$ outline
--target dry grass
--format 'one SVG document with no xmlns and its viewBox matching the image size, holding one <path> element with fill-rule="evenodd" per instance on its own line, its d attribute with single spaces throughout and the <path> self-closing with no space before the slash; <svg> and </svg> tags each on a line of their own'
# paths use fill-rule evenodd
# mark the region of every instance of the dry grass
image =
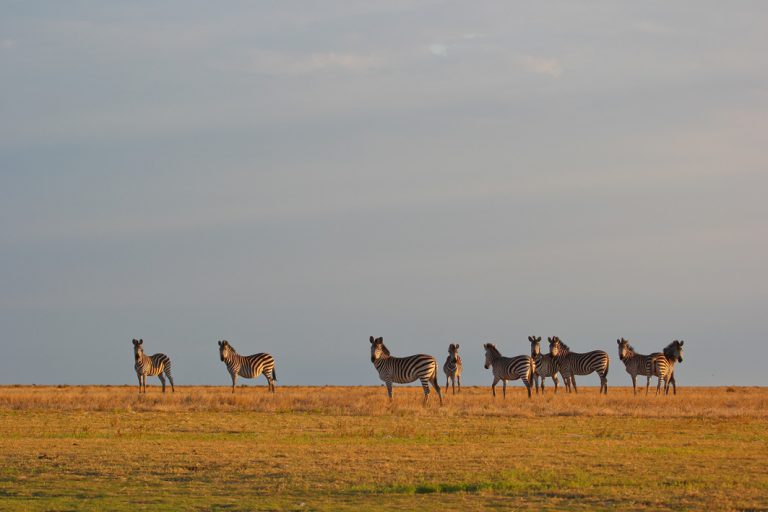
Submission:
<svg viewBox="0 0 768 512">
<path fill-rule="evenodd" d="M 575 509 L 768 509 L 768 390 L 761 388 L 682 388 L 676 397 L 633 396 L 630 388 L 611 388 L 607 397 L 599 397 L 595 388 L 583 388 L 579 395 L 551 394 L 528 401 L 521 386 L 513 387 L 506 400 L 491 398 L 489 388 L 465 388 L 460 396 L 447 396 L 445 405 L 421 406 L 419 388 L 396 388 L 394 405 L 389 405 L 381 387 L 280 387 L 273 397 L 262 387 L 239 388 L 233 397 L 228 388 L 184 387 L 162 396 L 157 386 L 141 397 L 134 387 L 11 387 L 0 387 L 0 510 L 180 510 L 334 510 L 439 508 L 444 510 Z"/>
</svg>

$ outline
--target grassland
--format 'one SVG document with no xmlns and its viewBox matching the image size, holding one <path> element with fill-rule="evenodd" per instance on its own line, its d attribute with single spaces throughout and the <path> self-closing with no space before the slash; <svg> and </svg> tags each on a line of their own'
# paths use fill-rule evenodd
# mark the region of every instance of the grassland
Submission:
<svg viewBox="0 0 768 512">
<path fill-rule="evenodd" d="M 394 405 L 389 406 L 383 387 L 278 387 L 277 395 L 269 396 L 264 387 L 239 388 L 233 397 L 228 388 L 182 387 L 163 396 L 155 385 L 142 397 L 134 387 L 0 387 L 0 510 L 530 510 L 587 510 L 619 508 L 625 510 L 768 509 L 768 388 L 681 388 L 676 397 L 633 396 L 631 389 L 611 387 L 608 397 L 598 396 L 596 388 L 580 388 L 579 395 L 549 394 L 528 401 L 521 386 L 514 387 L 506 400 L 491 398 L 489 388 L 465 388 L 460 396 L 447 396 L 445 405 L 421 406 L 419 388 L 396 388 Z"/>
</svg>

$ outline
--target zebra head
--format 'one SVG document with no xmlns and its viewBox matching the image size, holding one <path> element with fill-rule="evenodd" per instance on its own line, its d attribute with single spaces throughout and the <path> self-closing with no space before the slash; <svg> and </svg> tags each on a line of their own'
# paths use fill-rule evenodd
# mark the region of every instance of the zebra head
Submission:
<svg viewBox="0 0 768 512">
<path fill-rule="evenodd" d="M 374 338 L 373 336 L 370 336 L 371 350 L 371 361 L 373 364 L 377 360 L 384 357 L 389 357 L 390 353 L 386 346 L 383 343 L 383 337 Z"/>
<path fill-rule="evenodd" d="M 531 357 L 535 358 L 539 356 L 541 352 L 540 346 L 541 338 L 542 337 L 531 336 L 527 337 L 531 344 Z"/>
<path fill-rule="evenodd" d="M 664 354 L 668 359 L 675 360 L 680 363 L 684 362 L 683 361 L 683 348 L 684 340 L 675 340 L 671 343 L 663 350 Z"/>
<path fill-rule="evenodd" d="M 134 349 L 134 355 L 135 361 L 140 361 L 143 355 L 144 355 L 143 346 L 143 339 L 133 339 L 132 341 Z"/>
<path fill-rule="evenodd" d="M 550 348 L 550 352 L 553 357 L 563 356 L 567 353 L 568 347 L 556 336 L 548 337 Z"/>
<path fill-rule="evenodd" d="M 458 355 L 459 344 L 453 344 L 453 343 L 449 345 L 448 351 L 450 358 L 450 362 L 455 365 L 457 363 Z"/>
<path fill-rule="evenodd" d="M 234 349 L 227 340 L 218 341 L 220 356 L 221 361 L 224 361 L 229 358 L 230 354 L 234 353 Z"/>
<path fill-rule="evenodd" d="M 627 340 L 623 338 L 617 339 L 618 349 L 620 360 L 624 361 L 633 355 L 634 351 L 632 347 Z"/>
<path fill-rule="evenodd" d="M 493 363 L 497 358 L 501 356 L 499 351 L 494 344 L 490 343 L 483 344 L 485 351 L 485 359 L 484 368 L 489 369 Z"/>
</svg>

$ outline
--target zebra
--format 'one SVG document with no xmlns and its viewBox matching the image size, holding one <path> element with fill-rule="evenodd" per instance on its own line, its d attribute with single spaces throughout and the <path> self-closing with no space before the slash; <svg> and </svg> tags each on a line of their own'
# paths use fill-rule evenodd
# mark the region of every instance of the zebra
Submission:
<svg viewBox="0 0 768 512">
<path fill-rule="evenodd" d="M 139 381 L 139 393 L 143 392 L 146 393 L 146 376 L 158 376 L 162 384 L 162 392 L 165 393 L 166 384 L 163 373 L 167 376 L 172 388 L 172 392 L 175 392 L 174 382 L 171 371 L 171 362 L 169 357 L 161 352 L 150 356 L 145 355 L 143 349 L 143 339 L 132 339 L 135 363 L 134 367 Z"/>
<path fill-rule="evenodd" d="M 267 353 L 259 353 L 247 356 L 239 355 L 227 340 L 218 341 L 221 362 L 224 361 L 232 379 L 232 392 L 234 393 L 238 375 L 247 378 L 256 378 L 262 374 L 267 378 L 269 391 L 275 392 L 274 382 L 278 379 L 276 378 L 275 363 L 273 357 Z"/>
<path fill-rule="evenodd" d="M 568 346 L 561 341 L 557 336 L 548 338 L 550 345 L 550 351 L 564 379 L 568 380 L 577 394 L 577 389 L 575 379 L 575 375 L 586 375 L 595 372 L 600 376 L 601 385 L 600 392 L 607 394 L 607 376 L 609 368 L 609 356 L 605 351 L 599 350 L 583 353 L 579 353 L 571 352 Z"/>
<path fill-rule="evenodd" d="M 664 395 L 668 394 L 670 384 L 673 386 L 673 394 L 676 394 L 676 385 L 674 375 L 674 367 L 676 362 L 683 363 L 683 350 L 684 340 L 675 340 L 664 348 L 662 353 L 657 353 L 651 354 L 652 358 L 652 374 L 658 377 L 657 389 L 656 393 L 658 396 L 662 381 L 664 381 Z"/>
<path fill-rule="evenodd" d="M 441 391 L 437 379 L 437 361 L 430 355 L 421 354 L 404 357 L 392 357 L 388 349 L 383 343 L 383 337 L 375 338 L 371 335 L 370 339 L 371 349 L 371 360 L 381 379 L 386 385 L 389 399 L 392 403 L 392 383 L 405 384 L 420 380 L 424 393 L 424 404 L 427 404 L 429 396 L 429 384 L 431 384 L 437 393 L 441 404 L 443 403 Z"/>
<path fill-rule="evenodd" d="M 449 356 L 447 357 L 443 367 L 444 372 L 446 376 L 446 384 L 445 388 L 447 393 L 449 379 L 452 384 L 453 395 L 456 393 L 456 386 L 458 383 L 459 394 L 461 391 L 461 384 L 462 362 L 461 358 L 458 354 L 459 344 L 455 344 L 451 343 L 448 349 Z"/>
<path fill-rule="evenodd" d="M 544 393 L 544 382 L 547 377 L 551 377 L 554 383 L 554 392 L 557 392 L 559 382 L 557 376 L 558 369 L 551 354 L 541 354 L 540 343 L 542 337 L 531 336 L 527 337 L 531 344 L 531 356 L 534 360 L 536 366 L 536 370 L 533 376 L 537 394 L 539 391 L 539 377 L 541 377 L 541 392 Z"/>
<path fill-rule="evenodd" d="M 483 345 L 485 350 L 485 360 L 484 369 L 492 368 L 493 375 L 494 379 L 492 385 L 493 396 L 496 397 L 495 387 L 500 379 L 503 384 L 503 396 L 505 399 L 507 380 L 523 379 L 522 380 L 527 389 L 529 400 L 532 396 L 531 390 L 533 378 L 536 369 L 536 365 L 534 359 L 528 355 L 524 355 L 513 357 L 503 357 L 494 344 L 487 343 Z"/>
<path fill-rule="evenodd" d="M 651 377 L 653 373 L 652 365 L 653 355 L 645 355 L 636 353 L 633 347 L 630 345 L 628 340 L 622 338 L 617 340 L 618 349 L 620 360 L 624 363 L 627 373 L 631 376 L 634 394 L 636 395 L 636 378 L 638 375 L 647 377 L 646 391 L 646 395 L 648 394 Z"/>
</svg>

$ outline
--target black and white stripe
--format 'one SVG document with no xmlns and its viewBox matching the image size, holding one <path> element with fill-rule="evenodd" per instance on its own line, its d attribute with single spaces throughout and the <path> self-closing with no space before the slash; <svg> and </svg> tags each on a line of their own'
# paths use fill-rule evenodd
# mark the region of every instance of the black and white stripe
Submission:
<svg viewBox="0 0 768 512">
<path fill-rule="evenodd" d="M 577 375 L 586 375 L 596 372 L 600 377 L 601 384 L 599 392 L 607 394 L 607 376 L 609 368 L 609 356 L 605 351 L 597 350 L 585 353 L 579 353 L 571 352 L 568 346 L 555 336 L 548 339 L 550 344 L 550 351 L 555 360 L 559 370 L 564 379 L 570 382 L 575 392 L 577 392 L 575 377 Z M 568 382 L 566 382 L 566 388 L 568 388 Z"/>
<path fill-rule="evenodd" d="M 139 381 L 139 393 L 143 392 L 146 393 L 146 376 L 158 376 L 162 384 L 162 391 L 164 394 L 166 385 L 163 373 L 167 376 L 173 391 L 175 391 L 173 379 L 171 371 L 171 363 L 170 359 L 166 354 L 158 353 L 148 357 L 143 350 L 143 340 L 132 339 L 135 363 L 134 367 Z"/>
<path fill-rule="evenodd" d="M 546 377 L 551 377 L 554 383 L 554 392 L 557 392 L 559 382 L 557 376 L 558 369 L 554 359 L 551 354 L 541 354 L 540 344 L 542 337 L 530 336 L 528 338 L 531 344 L 531 356 L 534 360 L 535 364 L 534 380 L 537 394 L 539 391 L 539 378 L 541 378 L 541 392 L 544 393 L 544 385 Z"/>
<path fill-rule="evenodd" d="M 662 353 L 657 353 L 651 354 L 652 358 L 652 367 L 653 375 L 658 376 L 657 390 L 656 394 L 658 395 L 660 390 L 661 382 L 664 381 L 664 395 L 668 394 L 670 383 L 673 389 L 673 394 L 676 394 L 676 384 L 674 376 L 674 367 L 677 362 L 682 363 L 683 359 L 683 350 L 684 340 L 675 340 L 664 348 Z"/>
<path fill-rule="evenodd" d="M 638 375 L 647 377 L 646 390 L 646 395 L 648 394 L 650 381 L 653 374 L 652 363 L 653 358 L 652 355 L 645 355 L 636 353 L 633 347 L 629 344 L 628 340 L 622 338 L 617 340 L 619 355 L 620 359 L 624 364 L 627 372 L 631 377 L 634 393 L 636 396 L 636 379 Z"/>
<path fill-rule="evenodd" d="M 227 368 L 230 374 L 232 381 L 232 392 L 234 393 L 238 375 L 244 378 L 256 378 L 260 375 L 264 375 L 268 382 L 268 389 L 274 394 L 275 390 L 274 382 L 276 381 L 275 363 L 273 357 L 267 353 L 261 353 L 245 356 L 239 355 L 227 340 L 218 341 L 221 361 L 225 362 Z"/>
<path fill-rule="evenodd" d="M 531 390 L 533 378 L 536 369 L 536 365 L 534 359 L 528 355 L 524 355 L 513 357 L 503 357 L 494 344 L 484 343 L 485 355 L 485 362 L 484 367 L 487 369 L 492 369 L 494 379 L 492 385 L 492 392 L 494 397 L 496 396 L 495 387 L 500 380 L 503 382 L 503 396 L 505 399 L 507 380 L 512 380 L 521 379 L 526 386 L 529 398 L 531 398 Z"/>
<path fill-rule="evenodd" d="M 449 380 L 452 382 L 452 391 L 454 395 L 456 392 L 456 387 L 458 384 L 458 391 L 461 392 L 461 375 L 463 367 L 461 358 L 458 354 L 459 344 L 450 344 L 448 350 L 449 355 L 444 364 L 443 369 L 446 376 L 446 384 L 445 388 L 447 391 Z"/>
<path fill-rule="evenodd" d="M 424 403 L 427 403 L 429 395 L 429 384 L 433 385 L 442 405 L 442 396 L 437 379 L 438 364 L 435 358 L 429 355 L 421 354 L 405 357 L 392 357 L 388 349 L 383 343 L 383 337 L 375 338 L 371 335 L 370 339 L 371 347 L 371 361 L 379 374 L 379 378 L 385 383 L 390 401 L 392 400 L 392 383 L 404 384 L 420 380 L 424 393 Z"/>
</svg>

